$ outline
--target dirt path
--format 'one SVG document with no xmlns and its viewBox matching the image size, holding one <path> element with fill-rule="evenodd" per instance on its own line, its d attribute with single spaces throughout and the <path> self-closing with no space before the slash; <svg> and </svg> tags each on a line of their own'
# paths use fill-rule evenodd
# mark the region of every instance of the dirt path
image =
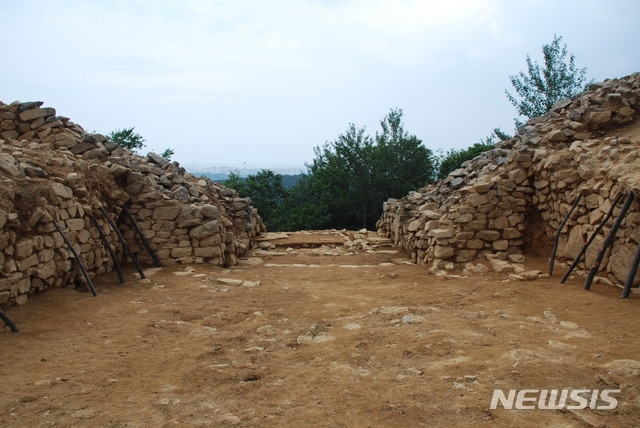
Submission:
<svg viewBox="0 0 640 428">
<path fill-rule="evenodd" d="M 6 313 L 23 329 L 19 335 L 0 330 L 0 426 L 337 426 L 459 426 L 471 424 L 490 426 L 640 426 L 640 338 L 636 325 L 640 317 L 640 299 L 637 293 L 627 300 L 618 299 L 619 290 L 598 284 L 586 293 L 577 279 L 558 286 L 558 278 L 528 282 L 505 282 L 499 276 L 447 279 L 430 276 L 425 267 L 403 263 L 404 256 L 370 235 L 364 250 L 350 255 L 343 243 L 362 249 L 355 233 L 299 233 L 272 242 L 277 247 L 258 251 L 238 269 L 224 269 L 201 265 L 151 269 L 148 280 L 134 280 L 130 270 L 127 285 L 119 285 L 114 275 L 97 280 L 98 298 L 66 289 L 52 290 Z M 616 410 L 489 410 L 493 389 L 570 389 L 621 389 Z"/>
</svg>

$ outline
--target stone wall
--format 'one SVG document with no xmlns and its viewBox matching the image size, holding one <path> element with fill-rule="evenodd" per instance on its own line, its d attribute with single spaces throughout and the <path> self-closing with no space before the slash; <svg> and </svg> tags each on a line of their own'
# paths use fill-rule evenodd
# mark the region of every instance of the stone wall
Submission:
<svg viewBox="0 0 640 428">
<path fill-rule="evenodd" d="M 632 191 L 640 198 L 640 172 L 638 116 L 640 96 L 640 72 L 630 76 L 591 85 L 590 90 L 576 99 L 559 101 L 547 115 L 530 120 L 513 139 L 499 143 L 495 148 L 465 163 L 446 178 L 398 200 L 390 200 L 384 204 L 384 212 L 378 223 L 379 231 L 394 240 L 395 244 L 410 251 L 413 262 L 432 265 L 432 272 L 440 274 L 457 269 L 466 269 L 468 273 L 481 272 L 488 266 L 502 272 L 513 273 L 514 277 L 526 272 L 521 263 L 526 252 L 550 255 L 553 237 L 562 220 L 579 194 L 583 196 L 576 210 L 562 232 L 557 256 L 560 261 L 571 262 L 603 217 L 618 194 Z M 618 234 L 609 257 L 605 261 L 600 281 L 618 284 L 625 280 L 631 259 L 640 240 L 640 204 L 635 201 Z M 605 236 L 602 232 L 587 252 L 587 266 L 591 265 L 598 248 Z M 581 263 L 578 275 L 584 275 L 585 264 Z M 612 218 L 604 231 L 611 226 Z M 473 265 L 481 260 L 483 265 Z"/>
<path fill-rule="evenodd" d="M 30 295 L 48 288 L 77 284 L 81 277 L 71 261 L 71 254 L 53 225 L 53 219 L 62 227 L 92 277 L 113 271 L 113 262 L 88 215 L 95 215 L 118 258 L 127 263 L 122 247 L 99 208 L 103 207 L 116 222 L 140 261 L 147 262 L 151 259 L 130 224 L 120 215 L 125 204 L 138 222 L 151 247 L 164 265 L 179 263 L 212 263 L 216 265 L 231 265 L 253 245 L 254 238 L 265 231 L 263 223 L 248 199 L 241 199 L 235 191 L 213 182 L 205 177 L 196 178 L 178 165 L 152 153 L 144 157 L 135 155 L 98 134 L 90 134 L 64 117 L 56 116 L 55 108 L 41 108 L 42 102 L 0 104 L 0 303 L 24 303 Z"/>
</svg>

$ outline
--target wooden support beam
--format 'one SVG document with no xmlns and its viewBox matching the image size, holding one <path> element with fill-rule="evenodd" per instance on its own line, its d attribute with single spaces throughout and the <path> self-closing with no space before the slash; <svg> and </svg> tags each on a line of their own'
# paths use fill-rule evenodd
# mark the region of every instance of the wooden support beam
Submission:
<svg viewBox="0 0 640 428">
<path fill-rule="evenodd" d="M 157 267 L 162 267 L 162 265 L 155 253 L 150 246 L 148 241 L 142 232 L 140 228 L 135 219 L 127 208 L 126 206 L 122 206 L 123 212 L 133 226 L 137 234 L 140 238 L 145 248 L 152 258 Z"/>
<path fill-rule="evenodd" d="M 100 237 L 104 245 L 111 257 L 118 275 L 120 283 L 125 283 L 125 281 L 121 268 L 120 264 L 110 244 L 107 239 L 103 229 L 98 222 L 94 215 L 88 214 L 89 217 L 94 225 L 98 231 Z"/>
<path fill-rule="evenodd" d="M 128 244 L 115 223 L 111 218 L 103 207 L 100 207 L 99 210 L 107 220 L 109 222 L 110 226 L 114 232 L 118 237 L 121 243 L 131 258 L 142 279 L 146 278 L 139 264 L 135 255 Z"/>
<path fill-rule="evenodd" d="M 10 328 L 13 333 L 17 333 L 20 331 L 19 330 L 16 324 L 0 309 L 0 319 L 5 322 L 6 325 Z"/>
<path fill-rule="evenodd" d="M 94 297 L 98 295 L 93 284 L 86 269 L 83 264 L 79 256 L 73 247 L 71 243 L 57 222 L 54 219 L 53 222 L 54 226 L 62 237 L 68 248 L 72 254 L 74 258 L 77 265 L 81 271 Z"/>
<path fill-rule="evenodd" d="M 580 252 L 574 260 L 572 264 L 559 283 L 564 284 L 578 264 L 585 253 L 600 231 L 605 225 L 609 219 L 613 214 L 614 209 L 622 198 L 624 194 L 620 193 L 605 216 L 600 223 L 597 228 L 596 228 L 587 242 L 582 248 Z"/>
<path fill-rule="evenodd" d="M 565 216 L 563 220 L 557 230 L 555 235 L 554 244 L 550 259 L 549 272 L 550 277 L 553 273 L 556 254 L 558 248 L 559 240 L 562 230 L 581 200 L 582 194 L 578 194 L 578 195 L 572 206 Z"/>
</svg>

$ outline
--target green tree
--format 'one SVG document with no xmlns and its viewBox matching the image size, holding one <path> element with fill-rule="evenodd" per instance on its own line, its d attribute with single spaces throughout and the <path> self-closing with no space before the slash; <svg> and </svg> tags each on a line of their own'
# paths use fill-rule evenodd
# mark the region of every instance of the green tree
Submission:
<svg viewBox="0 0 640 428">
<path fill-rule="evenodd" d="M 357 229 L 364 227 L 372 230 L 382 211 L 382 203 L 389 198 L 403 196 L 409 191 L 423 186 L 434 178 L 436 162 L 432 152 L 422 145 L 421 140 L 405 131 L 402 122 L 402 109 L 392 109 L 381 122 L 382 131 L 373 138 L 365 134 L 365 128 L 359 128 L 351 123 L 346 132 L 333 141 L 315 149 L 315 157 L 309 169 L 314 190 L 326 219 L 327 227 Z"/>
<path fill-rule="evenodd" d="M 242 179 L 237 173 L 231 173 L 225 183 L 229 187 L 233 188 L 243 197 L 247 197 L 251 198 L 252 206 L 257 209 L 265 224 L 268 230 L 277 231 L 282 229 L 284 225 L 281 210 L 286 193 L 282 182 L 283 176 L 270 170 L 263 170 L 253 175 L 248 175 L 246 179 Z"/>
<path fill-rule="evenodd" d="M 541 116 L 550 111 L 554 103 L 562 99 L 571 98 L 585 90 L 586 68 L 578 69 L 575 64 L 575 58 L 572 53 L 567 60 L 567 45 L 560 45 L 562 37 L 554 34 L 553 42 L 542 47 L 544 62 L 543 66 L 532 60 L 530 56 L 526 56 L 527 73 L 521 72 L 517 75 L 510 76 L 510 80 L 519 98 L 505 90 L 508 99 L 516 108 L 518 115 L 530 118 Z M 516 124 L 518 127 L 523 124 L 516 118 Z"/>
<path fill-rule="evenodd" d="M 320 203 L 319 181 L 311 174 L 302 174 L 295 184 L 287 191 L 285 199 L 280 209 L 281 213 L 280 218 L 282 219 L 281 228 L 282 231 L 306 230 L 316 230 L 325 229 L 330 227 L 330 217 L 326 206 Z"/>
<path fill-rule="evenodd" d="M 174 154 L 175 153 L 173 149 L 171 148 L 166 148 L 161 154 L 162 157 L 168 160 L 171 160 L 171 158 Z"/>
<path fill-rule="evenodd" d="M 140 149 L 145 146 L 144 142 L 144 138 L 138 133 L 134 132 L 134 127 L 129 128 L 125 128 L 120 130 L 112 131 L 108 136 L 110 140 L 116 143 L 120 146 L 124 148 L 128 149 L 135 153 Z"/>
<path fill-rule="evenodd" d="M 248 197 L 247 195 L 246 180 L 240 176 L 238 172 L 230 172 L 227 179 L 223 183 L 224 185 L 235 190 L 244 197 Z"/>
<path fill-rule="evenodd" d="M 464 150 L 458 150 L 452 149 L 447 152 L 446 155 L 441 158 L 439 166 L 438 178 L 442 179 L 447 177 L 451 172 L 461 167 L 463 163 L 474 158 L 484 152 L 494 148 L 494 141 L 491 135 L 485 139 Z"/>
</svg>

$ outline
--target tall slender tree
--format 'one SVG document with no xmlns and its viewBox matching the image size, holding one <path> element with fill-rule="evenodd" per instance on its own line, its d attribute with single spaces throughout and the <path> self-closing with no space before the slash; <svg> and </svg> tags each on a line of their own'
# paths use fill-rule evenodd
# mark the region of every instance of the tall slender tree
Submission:
<svg viewBox="0 0 640 428">
<path fill-rule="evenodd" d="M 573 54 L 568 55 L 566 44 L 561 45 L 562 36 L 555 35 L 551 44 L 543 45 L 542 49 L 544 64 L 540 65 L 537 61 L 533 61 L 528 54 L 526 58 L 527 72 L 521 72 L 517 75 L 509 76 L 517 96 L 505 90 L 508 99 L 515 106 L 519 116 L 529 118 L 541 116 L 547 113 L 557 101 L 567 98 L 571 98 L 585 90 L 586 68 L 577 68 L 575 64 L 575 58 Z M 516 117 L 516 127 L 522 126 L 522 122 Z"/>
</svg>

